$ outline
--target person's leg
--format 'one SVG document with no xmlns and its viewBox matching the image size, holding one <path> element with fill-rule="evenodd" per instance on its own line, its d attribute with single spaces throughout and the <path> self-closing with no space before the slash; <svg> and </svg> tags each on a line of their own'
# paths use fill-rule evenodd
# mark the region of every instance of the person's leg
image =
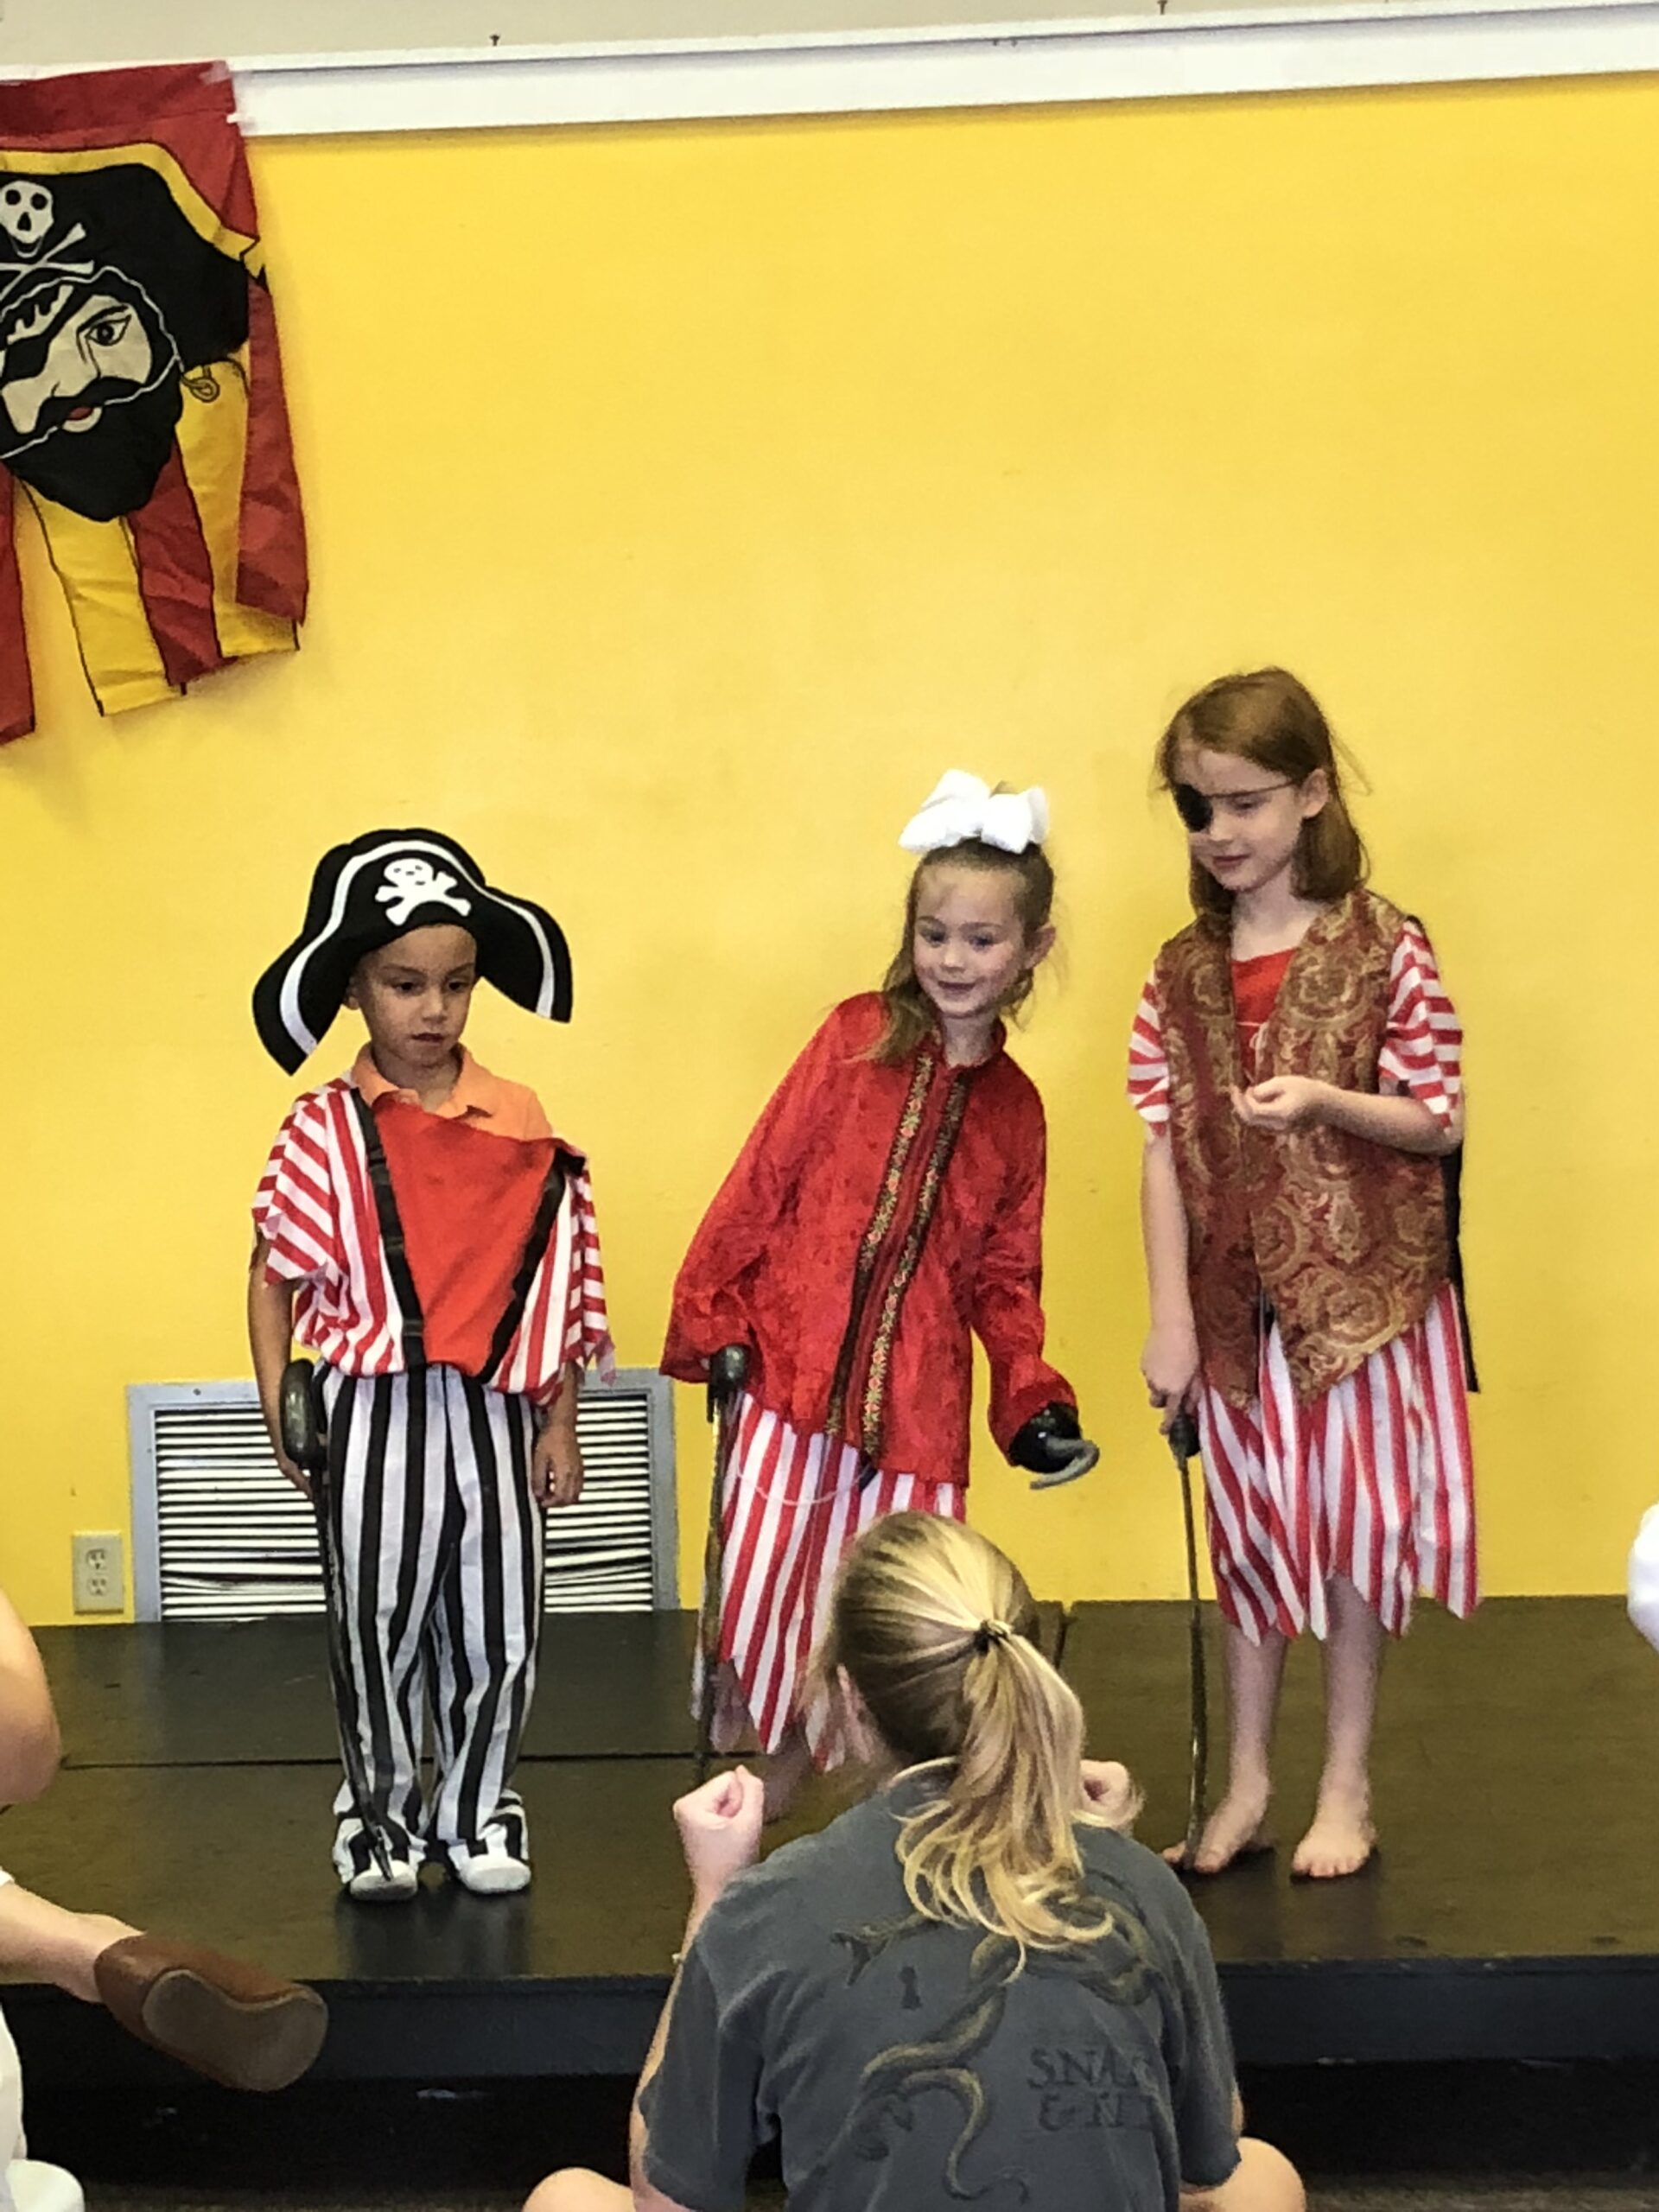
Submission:
<svg viewBox="0 0 1659 2212">
<path fill-rule="evenodd" d="M 393 1864 L 391 1881 L 378 1871 L 347 1781 L 336 1798 L 335 1869 L 343 1886 L 357 1897 L 393 1902 L 414 1896 L 419 1858 L 419 1717 L 409 1701 L 419 1672 L 420 1629 L 430 1588 L 431 1393 L 424 1375 L 356 1378 L 334 1373 L 324 1382 L 328 1457 L 323 1502 L 338 1575 L 334 1682 L 337 1719 L 343 1747 L 354 1741 L 367 1802 Z"/>
<path fill-rule="evenodd" d="M 19 1975 L 47 1982 L 87 2003 L 102 2002 L 95 1975 L 97 1960 L 112 1945 L 140 1933 L 126 1923 L 107 1916 L 73 1912 L 21 1887 L 15 1881 L 0 1885 L 0 1966 Z"/>
<path fill-rule="evenodd" d="M 1268 1631 L 1255 1643 L 1236 1624 L 1224 1623 L 1229 1695 L 1229 1765 L 1227 1786 L 1221 1801 L 1207 1818 L 1192 1869 L 1205 1875 L 1220 1872 L 1243 1853 L 1265 1847 L 1271 1795 L 1271 1748 L 1287 1639 L 1275 1631 Z M 1185 1845 L 1173 1847 L 1165 1854 L 1174 1864 L 1185 1863 Z"/>
<path fill-rule="evenodd" d="M 1306 2212 L 1306 2194 L 1298 2172 L 1281 2152 L 1259 2139 L 1245 2137 L 1239 2140 L 1240 2163 L 1229 2180 L 1215 2190 L 1181 2193 L 1182 2212 Z M 542 2207 L 533 2199 L 525 2212 L 558 2212 L 558 2207 Z"/>
<path fill-rule="evenodd" d="M 1221 1799 L 1206 1819 L 1191 1870 L 1208 1875 L 1221 1872 L 1240 1856 L 1266 1847 L 1271 1792 L 1271 1752 L 1288 1635 L 1302 1624 L 1286 1560 L 1285 1523 L 1288 1501 L 1300 1475 L 1293 1395 L 1276 1325 L 1263 1340 L 1258 1395 L 1247 1408 L 1236 1408 L 1215 1390 L 1205 1389 L 1197 1410 L 1205 1483 L 1205 1529 L 1223 1631 L 1229 1713 L 1229 1777 Z M 1164 1853 L 1176 1866 L 1187 1863 L 1184 1842 Z"/>
<path fill-rule="evenodd" d="M 534 2190 L 523 2212 L 626 2212 L 634 2202 L 631 2189 L 607 2179 L 588 2170 L 566 2170 L 547 2177 Z"/>
<path fill-rule="evenodd" d="M 1375 1844 L 1369 1779 L 1369 1758 L 1384 1633 L 1382 1624 L 1351 1583 L 1341 1575 L 1333 1577 L 1328 1589 L 1329 1629 L 1325 1645 L 1326 1723 L 1325 1755 L 1313 1822 L 1295 1852 L 1292 1872 L 1313 1878 L 1336 1878 L 1356 1872 L 1368 1861 Z"/>
<path fill-rule="evenodd" d="M 812 1770 L 829 1771 L 842 1764 L 847 1749 L 834 1700 L 812 1677 L 812 1658 L 827 1630 L 836 1578 L 844 1555 L 865 1530 L 891 1512 L 909 1508 L 937 1511 L 945 1517 L 962 1518 L 962 1486 L 919 1484 L 912 1476 L 869 1467 L 855 1447 L 819 1435 L 807 1440 L 805 1492 L 810 1503 L 796 1576 L 788 1597 L 791 1693 L 788 1726 L 766 1767 L 765 1815 L 768 1822 L 784 1816 Z"/>
<path fill-rule="evenodd" d="M 3 2018 L 0 2018 L 0 2212 L 8 2212 L 7 2170 L 27 2154 L 22 2122 L 22 2092 L 20 2066 L 16 2048 Z"/>
<path fill-rule="evenodd" d="M 722 1758 L 734 1758 L 747 1751 L 758 1757 L 753 1726 L 736 1672 L 730 1662 L 721 1661 L 715 1669 L 710 1744 L 711 1751 Z M 701 1720 L 702 1686 L 702 1662 L 700 1650 L 694 1662 L 693 1699 L 696 1717 Z"/>
<path fill-rule="evenodd" d="M 767 1824 L 774 1823 L 786 1815 L 814 1768 L 813 1754 L 804 1726 L 798 1719 L 791 1722 L 766 1762 L 763 1780 L 763 1818 Z"/>
<path fill-rule="evenodd" d="M 8 1880 L 0 1883 L 0 1967 L 50 1983 L 85 2002 L 104 2005 L 130 2033 L 226 2086 L 266 2091 L 286 2086 L 310 2067 L 327 2026 L 326 2008 L 315 1992 L 213 1952 L 147 1935 L 108 1915 L 73 1912 Z"/>
<path fill-rule="evenodd" d="M 717 1748 L 739 1741 L 747 1725 L 764 1755 L 766 1818 L 781 1817 L 811 1770 L 812 1759 L 798 1708 L 821 1522 L 827 1507 L 818 1494 L 825 1440 L 801 1435 L 779 1416 L 745 1395 L 738 1408 L 737 1428 L 723 1486 Z M 700 1661 L 693 1701 L 701 1701 Z"/>
<path fill-rule="evenodd" d="M 443 1602 L 435 1624 L 437 1668 L 434 1687 L 437 1760 L 430 1827 L 430 1842 L 465 1885 L 483 1894 L 506 1894 L 524 1888 L 530 1880 L 527 1828 L 521 1801 L 510 1787 L 533 1691 L 543 1596 L 543 1520 L 530 1489 L 534 1409 L 525 1397 L 494 1391 L 451 1369 L 442 1370 L 459 1536 L 445 1564 Z"/>
</svg>

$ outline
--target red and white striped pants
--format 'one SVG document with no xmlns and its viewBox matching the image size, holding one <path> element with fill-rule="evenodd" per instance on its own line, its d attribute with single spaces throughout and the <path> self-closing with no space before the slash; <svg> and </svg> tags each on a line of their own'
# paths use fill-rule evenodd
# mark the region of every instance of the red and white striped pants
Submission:
<svg viewBox="0 0 1659 2212">
<path fill-rule="evenodd" d="M 912 1476 L 875 1470 L 861 1484 L 864 1464 L 855 1448 L 822 1434 L 803 1435 L 746 1394 L 738 1403 L 734 1439 L 722 1491 L 723 1549 L 720 1645 L 763 1751 L 776 1751 L 793 1724 L 804 1723 L 818 1766 L 837 1764 L 844 1752 L 830 1716 L 819 1705 L 804 1711 L 802 1688 L 811 1652 L 826 1624 L 836 1572 L 852 1541 L 878 1518 L 896 1510 L 919 1510 L 960 1520 L 965 1510 L 964 1484 L 931 1483 Z"/>
<path fill-rule="evenodd" d="M 1243 1412 L 1206 1388 L 1198 1406 L 1211 1554 L 1220 1609 L 1255 1643 L 1268 1632 L 1326 1634 L 1326 1584 L 1334 1574 L 1348 1578 L 1390 1634 L 1405 1632 L 1415 1593 L 1431 1595 L 1459 1618 L 1473 1611 L 1478 1596 L 1466 1376 L 1455 1291 L 1445 1286 L 1426 1315 L 1312 1404 L 1297 1401 L 1276 1324 L 1262 1343 L 1257 1398 Z"/>
</svg>

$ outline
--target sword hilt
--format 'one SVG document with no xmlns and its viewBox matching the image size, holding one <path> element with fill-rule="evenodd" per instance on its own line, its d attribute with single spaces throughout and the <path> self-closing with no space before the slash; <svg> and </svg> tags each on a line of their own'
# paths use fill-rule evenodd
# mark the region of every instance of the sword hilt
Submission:
<svg viewBox="0 0 1659 2212">
<path fill-rule="evenodd" d="M 711 1423 L 735 1399 L 747 1381 L 751 1360 L 747 1346 L 734 1343 L 720 1349 L 709 1358 L 707 1389 L 707 1415 Z"/>
<path fill-rule="evenodd" d="M 1191 1414 L 1184 1407 L 1171 1422 L 1166 1439 L 1173 1457 L 1179 1466 L 1184 1469 L 1200 1451 L 1200 1440 L 1197 1424 Z"/>
</svg>

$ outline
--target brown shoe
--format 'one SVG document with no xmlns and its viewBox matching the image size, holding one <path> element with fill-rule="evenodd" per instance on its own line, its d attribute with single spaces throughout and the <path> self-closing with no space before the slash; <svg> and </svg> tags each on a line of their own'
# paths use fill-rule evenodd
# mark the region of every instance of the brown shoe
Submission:
<svg viewBox="0 0 1659 2212">
<path fill-rule="evenodd" d="M 94 1972 L 99 1993 L 109 2012 L 134 2036 L 226 2087 L 263 2092 L 282 2089 L 307 2071 L 321 2049 L 328 2022 L 326 2004 L 316 1992 L 204 1948 L 143 1934 L 118 1940 L 96 1959 Z"/>
</svg>

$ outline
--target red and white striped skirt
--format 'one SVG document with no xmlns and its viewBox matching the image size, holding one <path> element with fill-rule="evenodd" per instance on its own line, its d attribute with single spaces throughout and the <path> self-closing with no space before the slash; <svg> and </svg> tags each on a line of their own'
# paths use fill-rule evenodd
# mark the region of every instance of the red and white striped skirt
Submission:
<svg viewBox="0 0 1659 2212">
<path fill-rule="evenodd" d="M 876 1469 L 861 1484 L 863 1464 L 856 1449 L 822 1434 L 803 1435 L 746 1394 L 738 1402 L 736 1431 L 722 1491 L 723 1550 L 720 1650 L 763 1751 L 776 1751 L 793 1724 L 804 1724 L 819 1768 L 838 1764 L 844 1751 L 830 1716 L 820 1705 L 804 1709 L 802 1688 L 810 1656 L 825 1625 L 836 1573 L 847 1548 L 865 1529 L 889 1512 L 916 1509 L 960 1520 L 965 1510 L 964 1487 Z"/>
<path fill-rule="evenodd" d="M 1276 1324 L 1262 1345 L 1258 1398 L 1243 1413 L 1207 1388 L 1198 1406 L 1211 1554 L 1220 1609 L 1255 1643 L 1268 1632 L 1326 1634 L 1326 1587 L 1332 1575 L 1348 1578 L 1390 1634 L 1404 1633 L 1416 1593 L 1430 1595 L 1459 1618 L 1473 1611 L 1478 1596 L 1465 1364 L 1455 1291 L 1445 1286 L 1425 1316 L 1313 1403 L 1297 1401 Z"/>
</svg>

